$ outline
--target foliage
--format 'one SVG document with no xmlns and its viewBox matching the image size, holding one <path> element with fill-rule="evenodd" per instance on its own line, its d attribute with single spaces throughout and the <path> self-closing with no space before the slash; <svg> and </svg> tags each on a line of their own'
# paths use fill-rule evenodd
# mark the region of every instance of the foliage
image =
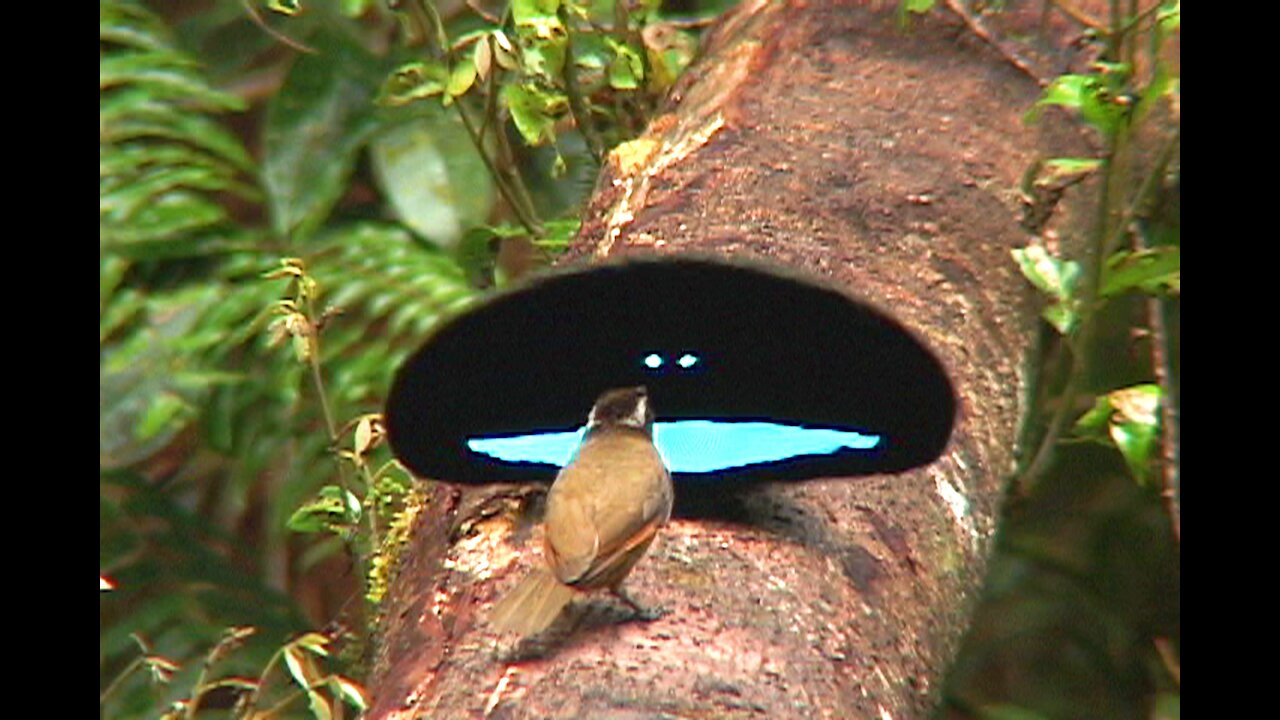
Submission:
<svg viewBox="0 0 1280 720">
<path fill-rule="evenodd" d="M 1177 545 L 1180 533 L 1178 433 L 1180 278 L 1180 93 L 1175 40 L 1181 23 L 1178 0 L 1111 4 L 1113 16 L 1099 21 L 1072 6 L 1070 18 L 1083 26 L 1097 56 L 1087 73 L 1067 73 L 1051 80 L 1025 120 L 1036 123 L 1050 106 L 1066 110 L 1094 135 L 1096 156 L 1048 158 L 1028 169 L 1023 188 L 1032 243 L 1013 252 L 1012 260 L 1044 300 L 1045 350 L 1024 436 L 1026 447 L 983 605 L 949 683 L 950 708 L 956 716 L 986 718 L 1178 716 L 1180 692 Z M 1079 245 L 1046 229 L 1055 207 L 1069 193 L 1091 193 L 1097 220 Z M 1006 688 L 983 689 L 983 672 L 1004 667 Z"/>
<path fill-rule="evenodd" d="M 205 716 L 220 708 L 320 717 L 361 706 L 361 639 L 389 580 L 395 552 L 422 501 L 381 444 L 377 413 L 393 369 L 438 322 L 522 271 L 502 263 L 502 248 L 526 245 L 544 263 L 577 231 L 575 211 L 609 149 L 633 136 L 690 58 L 701 19 L 669 18 L 650 0 L 637 3 L 528 0 L 436 4 L 423 0 L 236 0 L 199 5 L 100 0 L 100 640 L 103 718 Z M 1176 316 L 1180 287 L 1178 226 L 1159 211 L 1176 170 L 1177 131 L 1153 154 L 1135 152 L 1141 135 L 1177 117 L 1178 73 L 1157 52 L 1180 28 L 1180 4 L 1166 1 L 1136 16 L 1116 18 L 1096 34 L 1105 50 L 1095 71 L 1057 79 L 1031 114 L 1065 106 L 1094 128 L 1103 149 L 1093 158 L 1049 158 L 1028 173 L 1027 194 L 1047 206 L 1068 190 L 1103 185 L 1095 247 L 1063 251 L 1047 236 L 1018 253 L 1016 263 L 1049 299 L 1046 311 L 1066 360 L 1049 359 L 1033 437 L 1040 449 L 1024 469 L 1027 493 L 1054 493 L 1064 443 L 1145 481 L 1122 498 L 1093 487 L 1112 512 L 1086 527 L 1076 515 L 1054 515 L 1056 535 L 1015 514 L 993 576 L 991 605 L 999 611 L 1035 577 L 1041 597 L 1071 608 L 1100 608 L 1118 571 L 1090 572 L 1081 558 L 1060 556 L 1059 537 L 1093 537 L 1105 558 L 1154 546 L 1152 518 L 1127 512 L 1167 484 L 1170 417 L 1177 418 L 1176 338 L 1157 319 Z M 1117 638 L 1145 620 L 1090 611 L 1098 633 L 1073 646 L 1092 661 L 1085 677 L 1147 687 L 1124 673 L 1096 673 L 1152 660 L 1114 657 Z M 1136 331 L 1154 348 L 1168 344 L 1163 359 L 1117 373 L 1095 361 Z M 1137 327 L 1118 316 L 1136 304 L 1160 309 Z M 1154 706 L 1177 715 L 1177 684 L 1167 684 Z M 988 709 L 991 717 L 1028 717 L 1034 711 L 1012 704 Z M 903 17 L 930 9 L 932 0 L 903 0 Z M 1176 668 L 1176 649 L 1162 652 L 1157 668 Z M 1025 622 L 1053 624 L 1048 611 Z"/>
<path fill-rule="evenodd" d="M 500 248 L 519 242 L 545 263 L 577 232 L 576 210 L 608 148 L 634 134 L 693 53 L 693 34 L 704 21 L 666 20 L 655 3 L 512 2 L 504 7 L 454 4 L 448 13 L 424 0 L 385 4 L 359 0 L 221 2 L 194 9 L 178 4 L 100 0 L 100 435 L 101 657 L 103 717 L 190 716 L 235 704 L 237 715 L 268 712 L 328 717 L 340 703 L 359 710 L 362 642 L 420 499 L 381 442 L 379 407 L 395 367 L 437 323 L 525 269 L 502 264 Z"/>
<path fill-rule="evenodd" d="M 1044 239 L 1012 254 L 1027 279 L 1052 299 L 1043 316 L 1064 338 L 1071 365 L 1039 449 L 1022 475 L 1025 482 L 1034 482 L 1046 465 L 1070 415 L 1076 412 L 1075 398 L 1089 381 L 1087 365 L 1099 351 L 1097 331 L 1109 306 L 1136 293 L 1150 297 L 1150 316 L 1141 326 L 1151 345 L 1149 371 L 1158 382 L 1108 389 L 1076 424 L 1080 434 L 1115 444 L 1140 482 L 1146 480 L 1160 421 L 1160 407 L 1175 401 L 1169 359 L 1171 345 L 1160 318 L 1167 302 L 1180 296 L 1180 237 L 1175 223 L 1162 231 L 1158 224 L 1169 221 L 1170 212 L 1159 205 L 1159 197 L 1176 191 L 1179 181 L 1180 111 L 1178 70 L 1165 54 L 1165 43 L 1179 27 L 1180 5 L 1177 0 L 1167 0 L 1138 13 L 1136 3 L 1129 14 L 1117 13 L 1100 37 L 1103 47 L 1089 74 L 1065 74 L 1052 81 L 1027 119 L 1033 122 L 1043 106 L 1059 106 L 1072 111 L 1099 136 L 1101 151 L 1098 158 L 1054 158 L 1031 169 L 1029 197 L 1046 198 L 1035 191 L 1052 187 L 1060 192 L 1048 196 L 1055 204 L 1065 188 L 1094 173 L 1100 175 L 1097 222 L 1089 247 L 1083 249 L 1079 260 L 1063 258 L 1051 251 Z M 1158 149 L 1143 154 L 1139 144 L 1154 133 Z M 1176 474 L 1176 463 L 1165 463 L 1164 472 Z M 1177 441 L 1167 434 L 1177 428 L 1166 428 L 1166 447 Z M 1163 112 L 1164 122 L 1151 119 L 1155 111 Z M 1098 433 L 1099 428 L 1110 425 L 1111 433 Z M 1177 532 L 1176 507 L 1171 520 Z"/>
</svg>

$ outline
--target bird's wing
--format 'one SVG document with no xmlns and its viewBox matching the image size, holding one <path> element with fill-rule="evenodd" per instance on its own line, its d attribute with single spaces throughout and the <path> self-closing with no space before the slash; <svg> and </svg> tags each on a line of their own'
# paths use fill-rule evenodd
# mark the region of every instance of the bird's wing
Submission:
<svg viewBox="0 0 1280 720">
<path fill-rule="evenodd" d="M 574 462 L 561 471 L 548 501 L 546 547 L 548 559 L 560 580 L 567 583 L 589 583 L 591 577 L 613 567 L 636 551 L 642 553 L 669 515 L 671 503 L 670 481 L 660 457 L 647 438 L 620 435 L 584 445 Z M 620 570 L 629 569 L 632 559 Z M 603 482 L 607 487 L 592 487 Z"/>
</svg>

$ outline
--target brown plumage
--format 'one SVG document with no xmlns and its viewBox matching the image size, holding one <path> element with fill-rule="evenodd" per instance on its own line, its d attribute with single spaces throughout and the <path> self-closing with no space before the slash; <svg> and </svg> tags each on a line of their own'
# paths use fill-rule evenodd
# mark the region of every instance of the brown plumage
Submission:
<svg viewBox="0 0 1280 720">
<path fill-rule="evenodd" d="M 652 417 L 644 387 L 612 390 L 602 394 L 591 411 L 587 432 L 574 459 L 561 470 L 548 494 L 544 524 L 544 567 L 537 568 L 494 607 L 489 618 L 496 628 L 525 636 L 539 633 L 552 623 L 578 591 L 608 589 L 638 612 L 643 610 L 621 591 L 620 585 L 654 540 L 658 530 L 669 518 L 673 500 L 672 480 L 652 441 Z"/>
</svg>

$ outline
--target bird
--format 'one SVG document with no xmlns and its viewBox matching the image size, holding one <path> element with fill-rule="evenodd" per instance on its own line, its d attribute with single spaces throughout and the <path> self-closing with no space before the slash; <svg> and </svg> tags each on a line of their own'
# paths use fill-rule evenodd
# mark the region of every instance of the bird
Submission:
<svg viewBox="0 0 1280 720">
<path fill-rule="evenodd" d="M 551 625 L 574 597 L 585 591 L 605 589 L 629 606 L 639 618 L 652 619 L 657 616 L 640 605 L 622 590 L 621 584 L 649 548 L 661 527 L 669 520 L 675 492 L 669 472 L 652 439 L 654 415 L 645 386 L 610 389 L 600 394 L 590 411 L 582 440 L 572 460 L 560 470 L 548 493 L 543 524 L 543 564 L 533 570 L 490 611 L 490 623 L 500 631 L 526 636 L 536 635 Z"/>
</svg>

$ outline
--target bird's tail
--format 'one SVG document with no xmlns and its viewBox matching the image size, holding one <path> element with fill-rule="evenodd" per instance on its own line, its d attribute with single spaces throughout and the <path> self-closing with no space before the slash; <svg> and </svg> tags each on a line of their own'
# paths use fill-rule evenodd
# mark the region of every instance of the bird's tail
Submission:
<svg viewBox="0 0 1280 720">
<path fill-rule="evenodd" d="M 523 636 L 529 636 L 540 632 L 552 624 L 576 593 L 572 588 L 561 583 L 545 568 L 538 568 L 533 571 L 491 609 L 490 623 L 500 631 L 513 632 Z"/>
</svg>

